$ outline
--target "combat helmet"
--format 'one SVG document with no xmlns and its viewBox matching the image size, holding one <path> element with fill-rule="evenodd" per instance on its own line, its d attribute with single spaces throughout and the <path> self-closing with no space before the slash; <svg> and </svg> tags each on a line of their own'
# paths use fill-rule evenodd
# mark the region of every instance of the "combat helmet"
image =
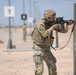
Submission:
<svg viewBox="0 0 76 75">
<path fill-rule="evenodd" d="M 44 18 L 46 19 L 50 17 L 52 17 L 56 15 L 56 13 L 53 9 L 49 9 L 45 11 L 44 12 Z"/>
</svg>

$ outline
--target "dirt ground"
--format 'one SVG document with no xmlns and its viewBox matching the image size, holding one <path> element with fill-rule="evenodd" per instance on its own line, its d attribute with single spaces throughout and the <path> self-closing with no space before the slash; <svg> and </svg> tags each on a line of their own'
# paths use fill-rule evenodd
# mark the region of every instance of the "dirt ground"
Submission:
<svg viewBox="0 0 76 75">
<path fill-rule="evenodd" d="M 35 67 L 33 59 L 33 53 L 32 44 L 32 40 L 30 36 L 29 35 L 30 29 L 27 29 L 27 31 L 28 35 L 27 35 L 25 43 L 23 40 L 23 32 L 22 28 L 13 28 L 12 31 L 12 42 L 14 46 L 15 44 L 16 48 L 14 49 L 7 49 L 9 36 L 8 33 L 8 29 L 6 28 L 1 28 L 0 31 L 0 39 L 4 41 L 4 44 L 0 44 L 0 75 L 34 75 Z M 66 48 L 62 49 L 64 50 L 59 50 L 59 48 L 63 47 L 66 43 L 70 34 L 70 29 L 69 32 L 64 34 L 59 33 L 58 35 L 59 39 L 59 45 L 58 43 L 59 47 L 55 49 L 57 49 L 55 52 L 52 48 L 51 50 L 55 57 L 56 57 L 57 61 L 56 66 L 57 64 L 57 70 L 58 74 L 56 75 L 73 75 L 73 36 L 72 36 L 70 41 Z M 44 71 L 43 75 L 48 75 L 47 67 L 44 61 Z M 55 42 L 56 43 L 54 40 L 54 46 L 53 44 L 54 48 L 56 46 Z M 55 33 L 54 31 L 54 35 L 55 37 Z"/>
</svg>

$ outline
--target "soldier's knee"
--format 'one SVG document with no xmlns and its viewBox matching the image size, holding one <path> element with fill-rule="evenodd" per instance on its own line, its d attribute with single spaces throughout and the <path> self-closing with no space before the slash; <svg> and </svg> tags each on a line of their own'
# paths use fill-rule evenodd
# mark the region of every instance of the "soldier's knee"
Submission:
<svg viewBox="0 0 76 75">
<path fill-rule="evenodd" d="M 39 69 L 38 67 L 35 73 L 37 74 L 35 75 L 42 75 L 44 70 L 43 67 L 39 67 Z"/>
<path fill-rule="evenodd" d="M 53 75 L 57 75 L 57 71 L 54 69 L 52 70 L 53 74 Z"/>
<path fill-rule="evenodd" d="M 42 75 L 43 73 L 43 71 L 39 71 L 37 72 L 36 70 L 35 75 Z"/>
<path fill-rule="evenodd" d="M 43 69 L 42 69 L 37 72 L 41 75 L 42 75 L 43 71 Z"/>
<path fill-rule="evenodd" d="M 57 73 L 56 69 L 52 68 L 50 71 L 50 75 L 57 75 Z"/>
</svg>

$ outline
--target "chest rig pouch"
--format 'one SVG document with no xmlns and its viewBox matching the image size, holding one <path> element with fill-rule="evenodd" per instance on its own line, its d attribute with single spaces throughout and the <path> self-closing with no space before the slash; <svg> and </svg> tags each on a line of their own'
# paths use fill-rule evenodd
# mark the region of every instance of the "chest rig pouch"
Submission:
<svg viewBox="0 0 76 75">
<path fill-rule="evenodd" d="M 51 35 L 45 38 L 45 43 L 43 43 L 47 46 L 52 46 L 54 40 L 53 33 L 52 31 L 51 34 Z M 45 19 L 44 25 L 45 23 L 45 28 L 46 30 L 50 28 L 54 23 L 54 21 L 49 21 L 48 23 Z"/>
<path fill-rule="evenodd" d="M 44 45 L 48 46 L 52 46 L 54 39 L 54 37 L 48 38 L 49 37 L 45 38 L 45 40 Z"/>
</svg>

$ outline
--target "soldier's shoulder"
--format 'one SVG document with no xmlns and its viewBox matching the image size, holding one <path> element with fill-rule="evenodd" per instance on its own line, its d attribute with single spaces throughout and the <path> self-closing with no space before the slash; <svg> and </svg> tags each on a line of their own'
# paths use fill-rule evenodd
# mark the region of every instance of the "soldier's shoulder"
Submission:
<svg viewBox="0 0 76 75">
<path fill-rule="evenodd" d="M 37 23 L 41 25 L 42 23 L 44 26 L 44 20 L 41 20 Z"/>
<path fill-rule="evenodd" d="M 39 28 L 46 26 L 44 24 L 44 20 L 40 20 L 37 24 L 37 27 L 41 27 Z"/>
</svg>

